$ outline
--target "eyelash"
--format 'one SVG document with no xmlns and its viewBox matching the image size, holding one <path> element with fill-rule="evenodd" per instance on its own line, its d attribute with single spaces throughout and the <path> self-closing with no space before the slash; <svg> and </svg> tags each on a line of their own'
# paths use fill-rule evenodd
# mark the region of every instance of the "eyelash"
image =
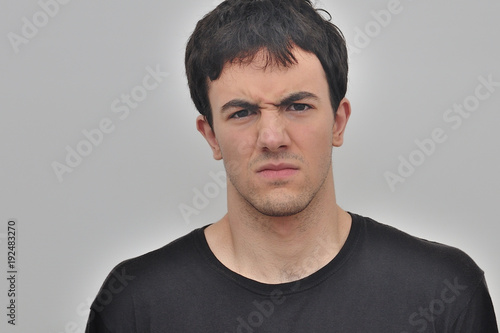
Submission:
<svg viewBox="0 0 500 333">
<path fill-rule="evenodd" d="M 311 109 L 311 106 L 307 104 L 303 103 L 292 103 L 287 109 L 293 106 L 303 106 L 306 108 L 303 110 L 291 110 L 294 111 L 301 112 Z"/>
<path fill-rule="evenodd" d="M 249 109 L 244 109 L 233 113 L 230 117 L 231 118 L 235 119 L 239 119 L 247 117 L 251 114 L 252 114 L 252 111 L 247 110 Z M 303 112 L 308 110 L 312 108 L 310 105 L 303 103 L 291 103 L 287 108 L 288 111 L 291 107 L 303 106 L 304 108 L 304 110 L 290 110 L 292 111 L 299 112 Z M 238 116 L 239 112 L 240 113 L 245 111 L 249 113 L 247 116 Z"/>
<path fill-rule="evenodd" d="M 239 119 L 247 117 L 249 115 L 241 117 L 237 116 L 237 114 L 238 114 L 245 111 L 249 113 L 249 114 L 252 112 L 246 109 L 242 109 L 244 110 L 240 110 L 234 113 L 230 116 L 230 118 L 237 119 Z"/>
</svg>

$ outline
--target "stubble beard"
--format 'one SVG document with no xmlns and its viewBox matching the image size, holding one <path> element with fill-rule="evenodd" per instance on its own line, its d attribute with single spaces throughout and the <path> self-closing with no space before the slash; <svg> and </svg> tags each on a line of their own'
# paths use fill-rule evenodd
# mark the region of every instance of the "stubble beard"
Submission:
<svg viewBox="0 0 500 333">
<path fill-rule="evenodd" d="M 248 208 L 247 211 L 252 212 L 257 212 L 268 217 L 287 217 L 296 215 L 301 213 L 309 207 L 320 191 L 324 188 L 326 180 L 331 169 L 332 160 L 330 154 L 323 164 L 322 174 L 315 185 L 309 176 L 305 176 L 303 191 L 297 194 L 291 193 L 286 188 L 288 181 L 277 181 L 271 184 L 271 189 L 263 193 L 259 193 L 259 189 L 249 180 L 246 184 L 242 184 L 238 175 L 227 170 L 228 179 L 236 190 L 245 203 Z"/>
</svg>

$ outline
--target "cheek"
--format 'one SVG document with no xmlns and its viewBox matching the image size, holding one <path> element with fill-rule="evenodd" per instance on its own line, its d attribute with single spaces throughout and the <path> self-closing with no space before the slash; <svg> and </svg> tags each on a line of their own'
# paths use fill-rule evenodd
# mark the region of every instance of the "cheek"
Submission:
<svg viewBox="0 0 500 333">
<path fill-rule="evenodd" d="M 237 148 L 237 146 L 232 146 L 230 147 L 226 147 L 227 149 L 223 151 L 222 160 L 227 174 L 230 181 L 234 184 L 234 182 L 240 182 L 244 179 L 247 179 L 249 176 L 249 159 L 248 155 L 243 155 L 242 150 Z"/>
<path fill-rule="evenodd" d="M 234 172 L 236 169 L 240 169 L 245 165 L 246 165 L 249 158 L 252 154 L 254 150 L 255 143 L 249 135 L 244 134 L 241 132 L 235 132 L 233 133 L 225 133 L 220 136 L 219 144 L 221 151 L 223 160 L 224 160 L 226 167 L 230 167 Z"/>
<path fill-rule="evenodd" d="M 331 149 L 332 145 L 333 137 L 333 129 L 332 131 L 333 124 L 326 119 L 318 126 L 297 126 L 297 128 L 291 128 L 289 132 L 292 137 L 293 141 L 302 151 L 306 152 L 315 152 L 320 153 L 326 150 Z"/>
</svg>

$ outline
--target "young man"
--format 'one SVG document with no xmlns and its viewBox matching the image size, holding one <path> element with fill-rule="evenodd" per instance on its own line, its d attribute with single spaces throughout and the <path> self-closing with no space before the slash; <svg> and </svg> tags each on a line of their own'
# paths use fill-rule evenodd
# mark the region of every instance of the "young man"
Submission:
<svg viewBox="0 0 500 333">
<path fill-rule="evenodd" d="M 341 209 L 336 203 L 332 167 L 332 147 L 340 147 L 351 109 L 345 96 L 347 81 L 347 53 L 344 39 L 338 29 L 319 15 L 308 0 L 227 0 L 199 22 L 187 45 L 186 68 L 192 98 L 201 115 L 196 119 L 197 128 L 210 145 L 215 159 L 223 161 L 227 174 L 227 214 L 219 221 L 197 230 L 153 252 L 124 262 L 116 267 L 105 282 L 92 307 L 87 332 L 215 332 L 219 333 L 284 332 L 397 332 L 459 332 L 482 333 L 499 332 L 483 273 L 467 255 L 456 249 L 410 236 L 393 228 Z"/>
</svg>

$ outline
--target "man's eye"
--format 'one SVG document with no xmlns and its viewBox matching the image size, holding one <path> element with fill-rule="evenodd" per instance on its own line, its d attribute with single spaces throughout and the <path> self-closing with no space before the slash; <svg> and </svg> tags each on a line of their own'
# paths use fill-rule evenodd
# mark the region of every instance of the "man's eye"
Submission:
<svg viewBox="0 0 500 333">
<path fill-rule="evenodd" d="M 311 108 L 310 107 L 310 106 L 306 104 L 294 103 L 289 106 L 289 109 L 292 111 L 305 111 Z"/>
<path fill-rule="evenodd" d="M 249 110 L 244 109 L 236 112 L 231 115 L 231 118 L 243 118 L 249 116 L 251 114 Z"/>
</svg>

